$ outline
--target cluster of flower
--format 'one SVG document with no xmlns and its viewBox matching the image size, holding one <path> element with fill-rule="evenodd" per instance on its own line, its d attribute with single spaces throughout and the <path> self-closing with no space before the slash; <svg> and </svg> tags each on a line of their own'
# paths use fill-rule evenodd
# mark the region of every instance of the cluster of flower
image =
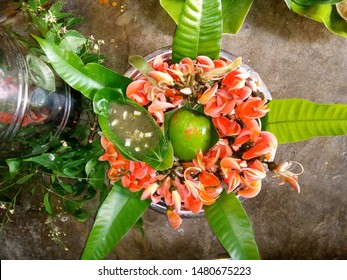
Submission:
<svg viewBox="0 0 347 280">
<path fill-rule="evenodd" d="M 109 161 L 110 165 L 108 176 L 111 181 L 121 180 L 122 184 L 131 191 L 138 191 L 143 190 L 142 199 L 150 199 L 155 203 L 163 200 L 167 206 L 167 214 L 170 225 L 174 228 L 178 228 L 182 221 L 179 214 L 182 207 L 195 213 L 201 212 L 203 205 L 212 205 L 224 188 L 228 193 L 235 192 L 242 197 L 249 198 L 256 196 L 261 188 L 261 181 L 266 177 L 267 169 L 271 169 L 284 182 L 288 182 L 299 192 L 297 175 L 291 171 L 292 163 L 288 162 L 277 165 L 272 162 L 277 148 L 277 139 L 271 132 L 261 131 L 260 119 L 268 112 L 267 101 L 259 89 L 259 84 L 250 77 L 249 73 L 240 66 L 242 60 L 237 58 L 234 62 L 225 59 L 213 60 L 204 56 L 198 56 L 195 61 L 187 57 L 175 64 L 169 64 L 157 56 L 151 64 L 153 71 L 148 72 L 146 77 L 142 76 L 130 84 L 127 89 L 127 96 L 146 108 L 156 119 L 160 126 L 164 121 L 164 112 L 180 107 L 187 103 L 193 108 L 202 107 L 205 115 L 211 118 L 218 132 L 220 138 L 218 142 L 204 153 L 200 150 L 192 161 L 186 162 L 176 159 L 171 169 L 159 172 L 151 168 L 148 164 L 141 162 L 135 162 L 124 159 L 110 141 L 103 136 L 101 141 L 106 153 L 99 159 Z"/>
</svg>

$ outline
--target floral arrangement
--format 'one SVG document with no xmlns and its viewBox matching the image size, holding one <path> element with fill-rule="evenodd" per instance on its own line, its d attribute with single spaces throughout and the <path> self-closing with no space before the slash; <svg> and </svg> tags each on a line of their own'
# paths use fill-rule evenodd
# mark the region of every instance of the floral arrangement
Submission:
<svg viewBox="0 0 347 280">
<path fill-rule="evenodd" d="M 152 69 L 128 85 L 126 95 L 143 107 L 155 118 L 160 127 L 164 130 L 164 119 L 167 125 L 167 133 L 173 147 L 175 157 L 171 168 L 162 171 L 154 169 L 145 162 L 138 162 L 125 159 L 109 139 L 102 135 L 101 142 L 106 152 L 98 159 L 108 161 L 110 165 L 108 176 L 111 182 L 121 180 L 122 185 L 132 192 L 143 191 L 140 199 L 151 199 L 153 203 L 164 201 L 167 206 L 167 216 L 172 227 L 177 229 L 183 221 L 180 216 L 181 208 L 197 213 L 203 210 L 203 205 L 212 205 L 225 187 L 226 193 L 235 192 L 243 198 L 251 198 L 257 195 L 261 188 L 261 182 L 266 176 L 265 165 L 284 181 L 288 182 L 299 192 L 297 174 L 291 172 L 292 163 L 285 162 L 277 166 L 272 160 L 275 156 L 278 143 L 276 137 L 271 132 L 261 131 L 261 119 L 269 110 L 266 106 L 268 101 L 260 90 L 260 82 L 252 79 L 249 73 L 242 67 L 240 57 L 232 61 L 224 59 L 213 60 L 205 56 L 199 56 L 194 60 L 186 57 L 174 64 L 169 64 L 158 55 L 151 63 Z M 119 130 L 125 130 L 124 146 L 131 148 L 140 153 L 156 144 L 156 138 L 151 131 L 141 130 L 140 125 L 132 132 L 122 127 L 120 123 L 128 118 L 135 122 L 137 118 L 143 122 L 141 111 L 112 109 L 109 118 L 111 128 L 119 126 Z"/>
<path fill-rule="evenodd" d="M 272 100 L 264 91 L 260 80 L 255 79 L 244 69 L 240 58 L 232 59 L 221 57 L 221 38 L 223 30 L 233 28 L 237 31 L 252 2 L 246 0 L 241 18 L 237 16 L 231 25 L 225 24 L 231 6 L 220 0 L 194 1 L 161 1 L 162 5 L 176 21 L 177 27 L 173 42 L 171 59 L 165 60 L 158 56 L 149 62 L 138 56 L 130 56 L 129 61 L 141 74 L 133 79 L 104 67 L 99 53 L 90 55 L 89 49 L 99 49 L 103 42 L 97 42 L 65 27 L 77 22 L 77 17 L 66 21 L 66 14 L 61 12 L 62 5 L 56 4 L 47 10 L 43 8 L 47 1 L 29 1 L 29 12 L 41 35 L 33 35 L 48 63 L 63 80 L 92 103 L 93 114 L 97 117 L 102 149 L 98 141 L 93 141 L 94 134 L 89 139 L 93 144 L 93 150 L 87 153 L 88 147 L 82 150 L 75 162 L 83 165 L 89 183 L 102 194 L 97 215 L 82 255 L 81 259 L 101 259 L 107 256 L 116 245 L 141 217 L 143 213 L 151 204 L 164 203 L 167 208 L 167 216 L 171 226 L 176 229 L 183 223 L 180 214 L 182 209 L 197 213 L 203 211 L 211 227 L 230 256 L 235 259 L 260 259 L 250 222 L 239 200 L 256 196 L 261 189 L 262 180 L 271 172 L 280 179 L 280 184 L 287 182 L 299 193 L 300 189 L 297 176 L 303 172 L 303 167 L 297 162 L 285 161 L 276 165 L 274 158 L 278 144 L 304 140 L 312 137 L 342 135 L 347 133 L 345 125 L 347 108 L 344 104 L 321 105 L 300 99 Z M 26 159 L 30 163 L 38 163 L 53 171 L 54 182 L 58 181 L 62 189 L 72 194 L 79 193 L 81 188 L 68 187 L 61 177 L 75 178 L 70 157 L 66 156 L 69 152 L 66 146 L 57 150 L 52 160 L 52 152 Z M 106 171 L 111 184 L 110 189 L 92 179 L 102 179 Z M 70 211 L 83 218 L 81 204 Z M 44 195 L 45 210 L 50 211 L 49 195 Z M 17 161 L 9 160 L 10 169 L 17 172 Z M 306 125 L 305 120 L 310 120 L 310 129 L 296 129 L 300 125 Z M 288 5 L 301 6 L 293 1 L 285 1 Z M 32 13 L 36 8 L 40 13 Z M 81 161 L 82 154 L 87 156 Z"/>
</svg>

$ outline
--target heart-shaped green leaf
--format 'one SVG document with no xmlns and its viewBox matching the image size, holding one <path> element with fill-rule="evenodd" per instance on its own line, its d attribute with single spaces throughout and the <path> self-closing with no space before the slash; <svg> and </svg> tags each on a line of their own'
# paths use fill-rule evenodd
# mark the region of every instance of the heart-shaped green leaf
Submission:
<svg viewBox="0 0 347 280">
<path fill-rule="evenodd" d="M 141 200 L 141 193 L 138 192 L 134 193 L 123 187 L 120 182 L 114 184 L 107 197 L 99 209 L 94 224 L 90 233 L 83 252 L 81 258 L 85 260 L 92 259 L 104 259 L 115 247 L 119 241 L 120 241 L 139 219 L 150 204 L 150 200 Z"/>
<path fill-rule="evenodd" d="M 204 55 L 209 57 L 212 59 L 219 59 L 222 32 L 223 26 L 221 4 L 220 0 L 186 0 L 183 7 L 174 37 L 172 59 L 174 63 L 185 57 L 189 57 L 193 59 L 200 55 Z"/>
<path fill-rule="evenodd" d="M 62 79 L 73 88 L 82 93 L 89 99 L 93 99 L 94 94 L 99 90 L 105 87 L 120 88 L 125 90 L 127 86 L 132 80 L 101 65 L 96 63 L 90 63 L 85 65 L 79 56 L 70 51 L 60 48 L 56 45 L 36 36 L 34 37 L 39 43 L 49 60 L 53 68 Z"/>
<path fill-rule="evenodd" d="M 122 155 L 129 160 L 146 162 L 152 167 L 157 170 L 164 170 L 170 168 L 173 163 L 173 154 L 172 147 L 165 137 L 162 130 L 151 115 L 146 109 L 130 99 L 124 97 L 119 89 L 103 88 L 95 94 L 93 103 L 94 111 L 99 114 L 99 124 L 103 133 L 117 148 Z"/>
<path fill-rule="evenodd" d="M 272 132 L 277 138 L 279 143 L 284 143 L 305 140 L 313 137 L 324 136 L 337 136 L 347 134 L 347 104 L 318 104 L 302 99 L 284 99 L 282 100 L 271 100 L 268 105 L 270 111 L 262 120 L 263 129 Z"/>
<path fill-rule="evenodd" d="M 255 240 L 252 225 L 242 205 L 234 193 L 227 194 L 224 190 L 215 203 L 209 206 L 205 206 L 204 210 L 209 224 L 221 243 L 232 259 L 239 260 L 256 260 L 260 259 L 258 249 Z"/>
</svg>

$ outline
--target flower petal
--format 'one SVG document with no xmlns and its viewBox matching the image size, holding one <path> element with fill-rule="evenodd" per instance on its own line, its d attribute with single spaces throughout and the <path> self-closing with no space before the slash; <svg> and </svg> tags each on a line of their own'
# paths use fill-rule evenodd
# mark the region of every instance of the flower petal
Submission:
<svg viewBox="0 0 347 280">
<path fill-rule="evenodd" d="M 167 211 L 167 217 L 170 225 L 173 229 L 177 229 L 181 226 L 182 222 L 182 220 L 178 213 L 175 210 L 169 209 Z"/>
</svg>

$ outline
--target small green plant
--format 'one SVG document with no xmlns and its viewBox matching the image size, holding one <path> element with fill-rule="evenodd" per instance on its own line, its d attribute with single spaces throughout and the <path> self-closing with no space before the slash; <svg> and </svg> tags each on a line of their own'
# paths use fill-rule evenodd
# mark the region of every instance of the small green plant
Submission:
<svg viewBox="0 0 347 280">
<path fill-rule="evenodd" d="M 93 141 L 98 131 L 97 121 L 92 109 L 92 103 L 82 95 L 81 100 L 82 105 L 80 123 L 69 133 L 63 133 L 60 140 L 56 140 L 41 154 L 25 158 L 16 158 L 0 159 L 0 208 L 2 218 L 1 222 L 2 226 L 11 220 L 11 216 L 15 210 L 17 198 L 23 188 L 31 188 L 32 193 L 42 193 L 44 208 L 49 215 L 56 214 L 54 206 L 59 199 L 65 212 L 71 214 L 81 221 L 85 220 L 96 211 L 87 204 L 98 196 L 101 202 L 109 191 L 104 179 L 106 164 L 97 160 L 98 155 L 102 155 L 100 141 Z M 91 36 L 87 38 L 75 30 L 68 30 L 73 26 L 83 20 L 62 11 L 64 5 L 62 1 L 49 6 L 48 1 L 38 0 L 21 1 L 21 10 L 30 16 L 31 31 L 51 42 L 67 49 L 75 53 L 86 63 L 90 62 L 103 63 L 105 57 L 100 54 L 100 48 L 104 42 Z M 44 53 L 35 40 L 24 38 L 12 32 L 7 26 L 7 31 L 26 49 L 25 53 L 32 80 L 37 86 L 54 92 L 56 87 L 56 73 L 50 66 Z M 42 151 L 42 143 L 46 143 L 48 135 L 42 135 L 40 139 L 36 139 L 31 143 L 32 151 Z"/>
</svg>

